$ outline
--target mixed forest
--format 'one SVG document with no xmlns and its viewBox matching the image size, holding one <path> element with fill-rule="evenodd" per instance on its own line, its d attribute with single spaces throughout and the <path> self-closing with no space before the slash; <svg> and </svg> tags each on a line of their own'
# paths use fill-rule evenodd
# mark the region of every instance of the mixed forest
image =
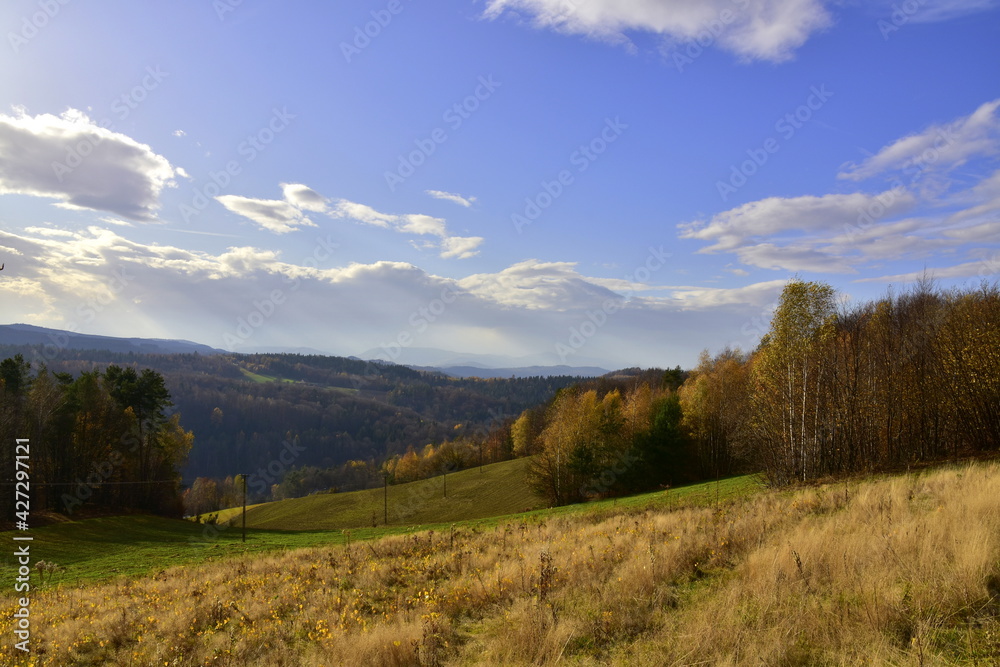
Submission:
<svg viewBox="0 0 1000 667">
<path fill-rule="evenodd" d="M 35 373 L 21 355 L 0 361 L 0 474 L 8 486 L 21 479 L 20 470 L 30 470 L 25 486 L 30 492 L 31 510 L 58 508 L 69 515 L 85 504 L 117 510 L 136 510 L 178 517 L 182 510 L 180 500 L 181 470 L 195 437 L 180 425 L 179 415 L 167 416 L 171 401 L 162 376 L 158 372 L 111 365 L 101 371 L 84 372 L 75 378 L 67 373 L 54 373 L 43 367 Z M 15 442 L 27 441 L 30 453 L 27 464 L 15 471 Z M 3 517 L 14 517 L 15 493 L 3 493 L 0 505 Z"/>
</svg>

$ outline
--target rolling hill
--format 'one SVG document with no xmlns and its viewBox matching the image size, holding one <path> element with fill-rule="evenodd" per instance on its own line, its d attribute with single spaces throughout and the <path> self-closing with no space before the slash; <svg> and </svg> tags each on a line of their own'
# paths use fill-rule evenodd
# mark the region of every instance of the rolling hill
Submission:
<svg viewBox="0 0 1000 667">
<path fill-rule="evenodd" d="M 184 340 L 162 339 L 128 338 L 83 334 L 23 324 L 0 325 L 0 345 L 19 345 L 57 349 L 80 350 L 102 350 L 119 353 L 156 354 L 198 354 L 207 355 L 223 353 L 225 351 L 205 345 Z"/>
<path fill-rule="evenodd" d="M 470 469 L 429 479 L 381 488 L 334 494 L 324 493 L 255 505 L 247 510 L 247 528 L 278 530 L 326 530 L 381 526 L 385 525 L 386 505 L 389 525 L 413 525 L 467 520 L 506 515 L 539 508 L 541 501 L 532 493 L 525 480 L 529 459 L 517 459 Z M 218 512 L 219 521 L 240 523 L 241 507 Z M 388 502 L 384 506 L 384 493 Z"/>
</svg>

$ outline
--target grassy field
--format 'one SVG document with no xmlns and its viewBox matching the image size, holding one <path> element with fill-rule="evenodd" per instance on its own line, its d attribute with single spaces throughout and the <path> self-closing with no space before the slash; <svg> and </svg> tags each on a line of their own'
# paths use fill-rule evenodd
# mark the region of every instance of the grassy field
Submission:
<svg viewBox="0 0 1000 667">
<path fill-rule="evenodd" d="M 337 665 L 694 665 L 998 664 L 1000 650 L 1000 465 L 987 462 L 775 492 L 761 490 L 749 479 L 734 479 L 637 497 L 512 517 L 441 525 L 372 540 L 300 548 L 314 533 L 252 531 L 259 547 L 284 536 L 286 547 L 244 554 L 222 551 L 193 564 L 78 586 L 46 586 L 31 597 L 37 665 Z M 11 646 L 13 601 L 0 597 L 0 664 L 21 664 Z M 88 540 L 107 551 L 119 548 L 108 524 L 94 523 Z M 158 525 L 150 524 L 141 532 L 149 544 L 164 547 Z M 145 558 L 137 549 L 118 560 Z M 119 531 L 141 533 L 121 523 Z"/>
<path fill-rule="evenodd" d="M 416 525 L 495 517 L 542 509 L 540 500 L 533 495 L 526 482 L 528 459 L 518 459 L 475 468 L 451 474 L 447 476 L 448 496 L 444 498 L 444 479 L 440 477 L 388 487 L 388 525 Z M 380 526 L 384 524 L 383 488 L 338 494 L 318 494 L 307 497 L 247 506 L 247 527 L 282 530 L 336 529 Z M 690 485 L 671 490 L 548 509 L 540 514 L 551 516 L 584 511 L 614 511 L 618 509 L 668 507 L 675 505 L 701 505 L 728 500 L 760 488 L 761 482 L 752 476 L 740 476 L 713 482 Z M 214 514 L 220 522 L 241 521 L 242 508 L 232 508 Z"/>
<path fill-rule="evenodd" d="M 247 542 L 242 541 L 239 509 L 230 510 L 231 524 L 209 525 L 142 515 L 99 518 L 55 524 L 32 530 L 32 561 L 44 560 L 68 568 L 54 576 L 53 582 L 75 584 L 122 577 L 138 577 L 180 565 L 188 565 L 324 545 L 336 545 L 423 530 L 450 530 L 453 523 L 485 529 L 513 520 L 536 522 L 558 516 L 583 513 L 597 517 L 625 510 L 705 505 L 753 493 L 761 488 L 753 477 L 739 477 L 624 498 L 604 500 L 580 505 L 521 512 L 539 504 L 524 482 L 526 460 L 514 460 L 448 475 L 449 497 L 444 499 L 442 478 L 390 487 L 390 526 L 383 525 L 382 489 L 339 494 L 328 494 L 259 505 L 248 511 Z M 15 565 L 12 550 L 0 552 L 0 592 L 13 588 Z M 13 532 L 0 533 L 0 539 L 9 540 Z M 372 511 L 380 525 L 371 527 Z"/>
<path fill-rule="evenodd" d="M 262 384 L 277 382 L 292 384 L 296 384 L 300 381 L 281 377 L 255 373 L 245 368 L 241 367 L 239 369 L 245 378 L 255 383 Z M 325 389 L 347 395 L 355 395 L 360 393 L 358 389 L 343 387 L 324 386 Z M 312 385 L 315 386 L 323 386 L 321 385 Z"/>
<path fill-rule="evenodd" d="M 525 483 L 527 458 L 484 466 L 447 475 L 447 497 L 445 497 L 445 478 L 438 477 L 388 488 L 388 524 L 393 525 L 406 525 L 467 520 L 511 514 L 539 508 L 539 503 Z M 317 494 L 303 498 L 283 500 L 254 506 L 247 511 L 247 526 L 252 528 L 296 530 L 359 528 L 385 524 L 385 511 L 382 487 L 363 491 L 333 494 Z M 240 507 L 220 512 L 220 520 L 239 519 Z"/>
<path fill-rule="evenodd" d="M 279 381 L 289 383 L 293 383 L 294 381 L 289 379 L 279 378 L 278 377 L 255 373 L 245 368 L 240 367 L 239 369 L 246 378 L 256 383 L 261 384 Z"/>
</svg>

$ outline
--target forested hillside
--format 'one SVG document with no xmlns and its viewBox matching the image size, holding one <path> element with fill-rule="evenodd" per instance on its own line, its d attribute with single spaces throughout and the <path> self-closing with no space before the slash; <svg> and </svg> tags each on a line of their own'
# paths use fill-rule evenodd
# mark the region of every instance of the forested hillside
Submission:
<svg viewBox="0 0 1000 667">
<path fill-rule="evenodd" d="M 344 358 L 285 354 L 251 355 L 149 355 L 98 351 L 52 350 L 21 346 L 0 346 L 0 359 L 22 353 L 34 373 L 42 368 L 72 375 L 102 370 L 110 364 L 139 369 L 150 368 L 161 374 L 185 429 L 195 433 L 195 442 L 183 471 L 187 483 L 198 477 L 224 477 L 243 472 L 258 474 L 258 488 L 268 492 L 292 467 L 315 466 L 324 468 L 341 465 L 350 460 L 380 460 L 411 448 L 476 434 L 486 434 L 490 428 L 549 398 L 559 389 L 580 379 L 570 377 L 503 379 L 457 379 L 395 365 Z"/>
</svg>

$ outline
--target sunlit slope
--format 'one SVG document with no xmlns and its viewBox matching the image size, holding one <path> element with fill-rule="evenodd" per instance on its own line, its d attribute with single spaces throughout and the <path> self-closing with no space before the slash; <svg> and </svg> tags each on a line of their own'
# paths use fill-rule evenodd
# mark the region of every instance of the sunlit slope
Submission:
<svg viewBox="0 0 1000 667">
<path fill-rule="evenodd" d="M 542 502 L 532 493 L 526 482 L 527 459 L 518 459 L 463 471 L 416 482 L 388 487 L 388 525 L 410 525 L 468 520 L 511 514 L 540 507 Z M 320 494 L 258 505 L 247 510 L 247 527 L 263 529 L 304 530 L 338 529 L 380 526 L 385 524 L 384 492 L 381 487 L 364 491 L 332 494 Z M 239 510 L 229 510 L 220 518 L 240 522 Z"/>
</svg>

